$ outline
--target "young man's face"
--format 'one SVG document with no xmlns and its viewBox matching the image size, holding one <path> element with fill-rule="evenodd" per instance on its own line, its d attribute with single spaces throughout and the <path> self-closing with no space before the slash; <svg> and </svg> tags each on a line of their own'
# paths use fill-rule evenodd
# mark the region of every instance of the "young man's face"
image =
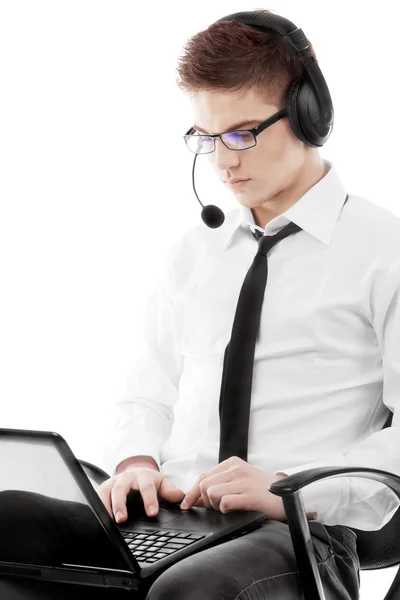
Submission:
<svg viewBox="0 0 400 600">
<path fill-rule="evenodd" d="M 230 179 L 251 179 L 236 188 L 227 186 L 236 196 L 240 204 L 252 208 L 265 204 L 265 208 L 274 209 L 268 202 L 286 188 L 295 184 L 305 160 L 308 146 L 294 136 L 287 117 L 283 117 L 258 135 L 256 146 L 245 150 L 237 151 L 229 149 L 218 139 L 215 143 L 215 151 L 206 155 L 221 182 Z M 208 134 L 222 133 L 232 130 L 232 126 L 248 118 L 254 118 L 254 122 L 238 129 L 248 129 L 259 124 L 284 107 L 266 103 L 252 90 L 239 93 L 222 93 L 205 91 L 197 92 L 191 99 L 194 112 L 194 123 Z M 279 197 L 274 200 L 279 201 Z"/>
</svg>

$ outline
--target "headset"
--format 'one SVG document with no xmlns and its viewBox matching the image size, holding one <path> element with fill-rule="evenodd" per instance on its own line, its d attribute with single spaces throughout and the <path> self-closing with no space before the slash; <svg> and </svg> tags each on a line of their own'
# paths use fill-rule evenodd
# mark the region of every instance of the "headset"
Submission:
<svg viewBox="0 0 400 600">
<path fill-rule="evenodd" d="M 253 27 L 261 31 L 270 30 L 280 35 L 288 53 L 296 55 L 304 67 L 302 76 L 293 81 L 288 88 L 286 95 L 285 106 L 290 126 L 295 136 L 307 145 L 313 147 L 320 147 L 325 144 L 332 132 L 334 121 L 334 112 L 330 93 L 324 77 L 318 64 L 310 51 L 310 45 L 302 29 L 297 27 L 293 22 L 277 14 L 254 11 L 246 11 L 233 13 L 219 19 L 214 23 L 223 22 L 239 22 Z M 204 206 L 199 199 L 195 190 L 194 177 L 194 171 L 197 155 L 196 153 L 193 164 L 192 177 L 193 189 L 198 200 L 203 207 L 201 215 L 203 221 L 208 227 L 217 228 L 225 221 L 225 215 L 221 209 L 213 205 Z"/>
</svg>

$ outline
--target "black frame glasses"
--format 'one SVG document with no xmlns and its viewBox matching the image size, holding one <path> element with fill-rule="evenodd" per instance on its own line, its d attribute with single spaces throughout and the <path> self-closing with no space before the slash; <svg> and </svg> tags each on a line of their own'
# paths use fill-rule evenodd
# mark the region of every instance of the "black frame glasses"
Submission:
<svg viewBox="0 0 400 600">
<path fill-rule="evenodd" d="M 279 120 L 287 115 L 287 109 L 283 108 L 260 124 L 250 129 L 233 130 L 219 134 L 192 134 L 196 130 L 191 126 L 183 137 L 190 151 L 196 154 L 208 154 L 215 151 L 215 139 L 220 139 L 223 144 L 229 149 L 235 151 L 244 151 L 257 145 L 257 137 L 260 133 Z M 252 145 L 245 148 L 232 148 L 224 141 L 223 136 L 230 133 L 235 133 L 238 132 L 249 132 L 253 137 L 254 142 Z M 188 143 L 189 139 L 196 137 L 204 137 L 208 139 L 213 139 L 213 149 L 208 152 L 197 152 L 189 147 Z"/>
</svg>

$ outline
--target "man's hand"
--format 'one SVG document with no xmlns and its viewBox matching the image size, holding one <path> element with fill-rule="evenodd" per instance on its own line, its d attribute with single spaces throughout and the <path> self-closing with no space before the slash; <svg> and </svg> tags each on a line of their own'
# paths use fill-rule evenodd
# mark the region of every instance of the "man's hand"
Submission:
<svg viewBox="0 0 400 600">
<path fill-rule="evenodd" d="M 152 468 L 140 466 L 129 467 L 124 471 L 111 477 L 101 484 L 97 491 L 111 518 L 115 518 L 118 523 L 125 522 L 128 516 L 126 502 L 130 490 L 135 490 L 139 491 L 142 498 L 146 514 L 151 517 L 155 517 L 159 511 L 159 506 L 158 495 L 165 499 L 171 503 L 176 503 L 182 500 L 184 496 L 184 492 L 178 488 L 159 471 Z"/>
<path fill-rule="evenodd" d="M 183 509 L 189 509 L 192 505 L 213 508 L 223 513 L 227 513 L 236 510 L 251 510 L 264 512 L 268 518 L 282 521 L 286 519 L 282 498 L 268 491 L 267 487 L 272 483 L 285 477 L 284 475 L 271 475 L 255 467 L 238 457 L 233 456 L 217 465 L 209 471 L 200 475 L 193 487 L 185 496 L 180 506 Z"/>
</svg>

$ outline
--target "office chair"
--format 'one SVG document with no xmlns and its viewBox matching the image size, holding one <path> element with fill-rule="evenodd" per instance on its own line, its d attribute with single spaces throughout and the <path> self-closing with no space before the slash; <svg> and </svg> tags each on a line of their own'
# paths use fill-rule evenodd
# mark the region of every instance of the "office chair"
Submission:
<svg viewBox="0 0 400 600">
<path fill-rule="evenodd" d="M 352 467 L 324 467 L 308 469 L 288 476 L 272 484 L 267 488 L 270 492 L 282 497 L 293 544 L 298 567 L 301 586 L 305 600 L 326 600 L 318 569 L 307 518 L 300 489 L 314 482 L 327 477 L 342 476 L 357 476 L 372 479 L 388 486 L 397 496 L 400 501 L 400 477 L 389 472 L 377 469 Z M 400 565 L 400 506 L 389 522 L 379 530 L 367 531 L 351 528 L 357 535 L 357 553 L 359 557 L 361 570 L 375 570 Z M 104 470 L 84 460 L 79 460 L 82 467 L 89 479 L 99 485 L 110 477 Z M 390 587 L 383 600 L 400 600 L 400 567 Z M 391 426 L 394 413 L 391 413 L 382 429 Z"/>
</svg>

